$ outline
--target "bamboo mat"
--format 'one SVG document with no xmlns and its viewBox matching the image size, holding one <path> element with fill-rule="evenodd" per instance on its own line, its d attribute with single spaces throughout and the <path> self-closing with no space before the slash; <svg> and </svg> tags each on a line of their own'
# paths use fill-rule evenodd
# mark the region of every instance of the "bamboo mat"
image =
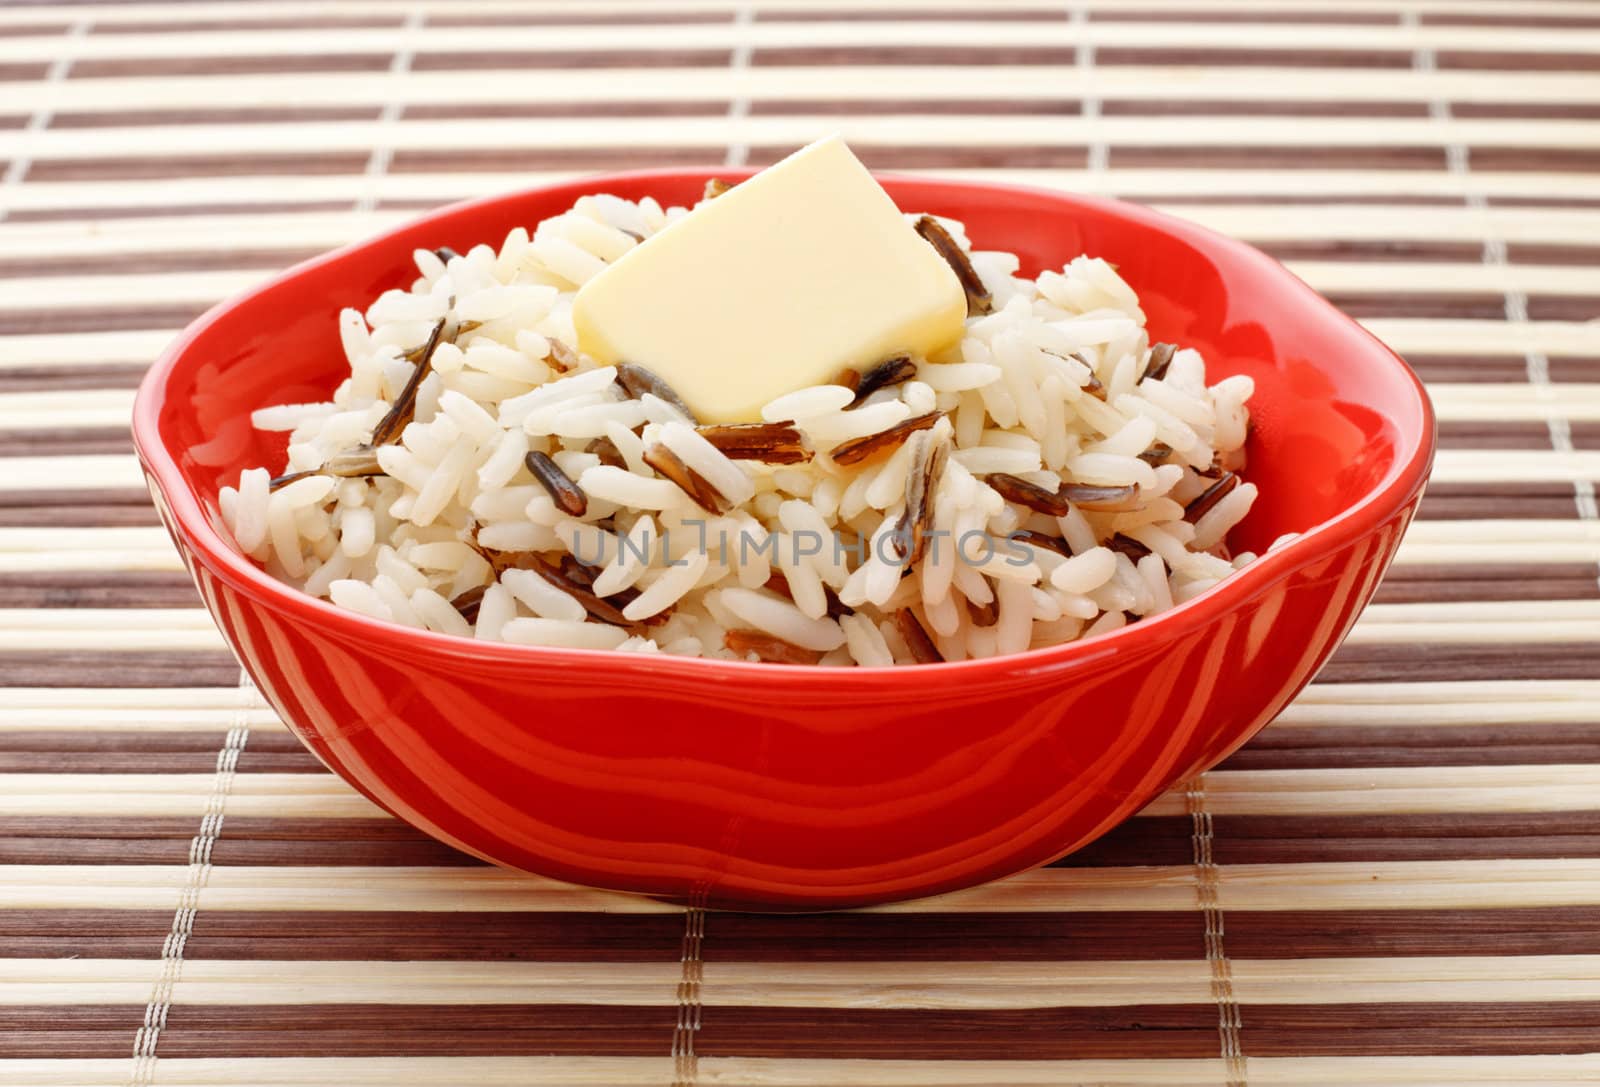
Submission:
<svg viewBox="0 0 1600 1087">
<path fill-rule="evenodd" d="M 1600 1083 L 1600 323 L 1600 3 L 1568 0 L 1128 0 L 864 0 L 527 0 L 243 0 L 49 4 L 0 2 L 0 1083 L 10 1087 L 588 1084 L 1405 1085 Z M 830 128 L 844 132 L 872 166 L 1061 186 L 1162 205 L 1266 248 L 1405 354 L 1430 385 L 1443 423 L 1436 481 L 1378 602 L 1316 684 L 1252 745 L 1073 858 L 1006 882 L 931 900 L 830 917 L 711 915 L 491 870 L 418 836 L 327 775 L 253 696 L 204 613 L 143 495 L 124 424 L 141 370 L 178 329 L 216 300 L 287 264 L 447 201 L 594 170 L 662 164 L 762 163 Z"/>
</svg>

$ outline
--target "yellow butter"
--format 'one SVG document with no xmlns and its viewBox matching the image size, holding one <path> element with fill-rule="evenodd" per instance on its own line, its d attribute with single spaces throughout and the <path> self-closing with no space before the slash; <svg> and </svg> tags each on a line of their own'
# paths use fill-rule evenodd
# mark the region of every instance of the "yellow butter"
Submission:
<svg viewBox="0 0 1600 1087">
<path fill-rule="evenodd" d="M 862 369 L 897 354 L 927 355 L 959 339 L 966 314 L 966 299 L 954 272 L 915 231 L 842 140 L 834 136 L 810 145 L 701 206 L 627 253 L 581 288 L 574 303 L 573 318 L 581 350 L 604 364 L 627 362 L 647 367 L 670 384 L 703 422 L 755 421 L 763 404 L 795 389 L 830 382 L 846 367 Z"/>
</svg>

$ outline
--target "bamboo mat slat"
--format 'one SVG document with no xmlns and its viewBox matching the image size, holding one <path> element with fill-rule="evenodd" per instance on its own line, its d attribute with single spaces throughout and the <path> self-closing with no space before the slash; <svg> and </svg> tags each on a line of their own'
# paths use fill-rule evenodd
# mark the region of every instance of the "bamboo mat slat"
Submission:
<svg viewBox="0 0 1600 1087">
<path fill-rule="evenodd" d="M 0 5 L 0 1083 L 10 1087 L 220 1087 L 586 1085 L 1294 1087 L 1526 1087 L 1600 1082 L 1600 216 L 1600 3 L 1593 0 L 999 0 L 224 0 L 20 1 Z M 1439 464 L 1420 514 L 1375 602 L 1316 682 L 1258 739 L 1077 854 L 1008 881 L 921 901 L 816 917 L 707 914 L 488 868 L 393 820 L 321 768 L 241 680 L 150 508 L 126 432 L 133 391 L 147 364 L 191 318 L 262 276 L 446 202 L 608 169 L 679 164 L 763 164 L 824 131 L 842 131 L 874 167 L 1060 187 L 1148 202 L 1261 246 L 1402 353 L 1430 386 L 1442 422 Z"/>
</svg>

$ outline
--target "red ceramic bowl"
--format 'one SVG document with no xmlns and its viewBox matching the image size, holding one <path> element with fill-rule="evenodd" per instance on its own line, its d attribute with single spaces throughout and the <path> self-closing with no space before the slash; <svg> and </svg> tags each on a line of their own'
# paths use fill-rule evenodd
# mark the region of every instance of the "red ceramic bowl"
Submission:
<svg viewBox="0 0 1600 1087">
<path fill-rule="evenodd" d="M 675 170 L 606 176 L 459 205 L 294 268 L 202 317 L 169 348 L 141 385 L 133 434 L 157 506 L 218 624 L 269 701 L 319 759 L 376 802 L 429 834 L 481 858 L 561 879 L 721 907 L 812 910 L 910 898 L 972 885 L 1047 862 L 1088 843 L 1182 779 L 1215 764 L 1272 719 L 1319 670 L 1370 598 L 1418 503 L 1434 449 L 1434 418 L 1421 385 L 1396 356 L 1266 256 L 1246 246 L 1137 206 L 1024 188 L 897 178 L 884 183 L 902 207 L 963 219 L 977 246 L 1019 252 L 1027 275 L 1087 252 L 1113 261 L 1140 295 L 1153 337 L 1201 349 L 1214 377 L 1247 372 L 1256 382 L 1248 472 L 1262 496 L 1233 543 L 1258 551 L 1283 532 L 1303 535 L 1192 602 L 1113 634 L 1006 658 L 886 670 L 821 669 L 485 644 L 393 626 L 314 600 L 272 580 L 230 546 L 218 515 L 217 490 L 249 465 L 281 465 L 282 439 L 252 431 L 249 412 L 268 404 L 325 398 L 345 371 L 334 317 L 412 279 L 413 248 L 498 243 L 513 225 L 532 225 L 594 190 L 684 204 L 697 199 L 708 172 Z"/>
</svg>

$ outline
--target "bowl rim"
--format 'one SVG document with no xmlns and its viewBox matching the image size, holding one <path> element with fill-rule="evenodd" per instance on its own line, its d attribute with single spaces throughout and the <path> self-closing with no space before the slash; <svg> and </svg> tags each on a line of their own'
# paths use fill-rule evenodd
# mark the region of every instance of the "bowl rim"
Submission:
<svg viewBox="0 0 1600 1087">
<path fill-rule="evenodd" d="M 874 176 L 891 186 L 957 188 L 969 191 L 1045 197 L 1094 215 L 1118 217 L 1178 238 L 1198 249 L 1250 265 L 1284 281 L 1286 288 L 1357 334 L 1378 357 L 1397 369 L 1413 396 L 1417 427 L 1400 426 L 1399 452 L 1382 478 L 1360 499 L 1192 599 L 1148 619 L 1099 635 L 1004 656 L 890 668 L 840 668 L 523 645 L 443 634 L 381 620 L 337 606 L 275 579 L 234 548 L 213 524 L 159 433 L 169 387 L 202 336 L 241 306 L 313 270 L 383 246 L 399 235 L 476 210 L 564 191 L 581 195 L 621 183 L 632 185 L 750 176 L 755 169 L 705 166 L 598 173 L 456 202 L 301 262 L 216 304 L 184 329 L 160 354 L 138 386 L 132 417 L 134 449 L 168 512 L 170 530 L 213 574 L 255 603 L 402 657 L 419 651 L 478 664 L 607 666 L 616 676 L 694 682 L 755 679 L 779 687 L 903 695 L 909 679 L 948 679 L 985 685 L 1001 684 L 1120 653 L 1142 653 L 1223 617 L 1299 570 L 1374 532 L 1413 501 L 1427 480 L 1437 441 L 1435 413 L 1423 383 L 1394 351 L 1268 255 L 1250 245 L 1175 216 L 1120 200 L 1022 184 L 876 172 Z"/>
</svg>

